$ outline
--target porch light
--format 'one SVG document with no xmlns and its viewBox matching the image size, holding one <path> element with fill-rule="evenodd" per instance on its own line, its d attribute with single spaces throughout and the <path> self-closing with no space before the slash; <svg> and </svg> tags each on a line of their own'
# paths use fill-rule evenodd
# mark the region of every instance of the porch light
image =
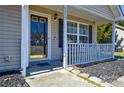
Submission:
<svg viewBox="0 0 124 93">
<path fill-rule="evenodd" d="M 57 20 L 58 16 L 58 14 L 56 12 L 53 17 L 54 20 Z"/>
</svg>

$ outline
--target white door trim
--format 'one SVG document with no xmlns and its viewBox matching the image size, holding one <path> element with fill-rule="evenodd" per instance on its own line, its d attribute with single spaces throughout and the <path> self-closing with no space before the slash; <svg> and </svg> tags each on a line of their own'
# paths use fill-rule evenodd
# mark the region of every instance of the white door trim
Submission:
<svg viewBox="0 0 124 93">
<path fill-rule="evenodd" d="M 45 60 L 51 60 L 51 15 L 39 12 L 33 11 L 30 10 L 29 13 L 30 11 L 29 16 L 30 18 L 31 14 L 39 16 L 46 17 L 48 18 L 48 57 L 47 58 L 37 59 L 30 59 L 30 61 L 34 61 Z M 29 40 L 29 49 L 30 47 L 30 38 Z M 29 23 L 30 25 L 30 20 Z M 31 28 L 31 24 L 30 27 Z M 30 29 L 30 30 L 31 30 L 32 29 Z"/>
</svg>

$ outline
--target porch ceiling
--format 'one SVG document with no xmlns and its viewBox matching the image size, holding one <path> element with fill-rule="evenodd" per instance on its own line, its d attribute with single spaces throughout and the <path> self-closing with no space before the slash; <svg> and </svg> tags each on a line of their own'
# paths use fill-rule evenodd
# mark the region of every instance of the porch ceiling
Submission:
<svg viewBox="0 0 124 93">
<path fill-rule="evenodd" d="M 112 22 L 112 21 L 109 20 L 103 17 L 92 13 L 85 10 L 79 8 L 75 5 L 68 5 L 68 14 L 71 15 L 85 19 L 95 22 L 99 25 L 100 24 L 104 24 Z M 63 5 L 43 5 L 45 6 L 41 6 L 55 11 L 56 11 L 64 13 L 63 12 Z"/>
</svg>

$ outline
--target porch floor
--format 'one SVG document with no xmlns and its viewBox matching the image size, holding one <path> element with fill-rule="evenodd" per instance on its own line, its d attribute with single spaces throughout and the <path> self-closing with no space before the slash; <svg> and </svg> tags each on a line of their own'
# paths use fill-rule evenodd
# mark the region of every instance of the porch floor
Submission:
<svg viewBox="0 0 124 93">
<path fill-rule="evenodd" d="M 62 65 L 63 65 L 61 61 L 59 60 L 46 60 L 44 61 L 40 61 L 30 62 L 29 67 L 27 69 L 27 75 L 32 75 L 39 74 L 47 72 L 54 71 L 60 69 L 64 68 L 63 67 Z"/>
</svg>

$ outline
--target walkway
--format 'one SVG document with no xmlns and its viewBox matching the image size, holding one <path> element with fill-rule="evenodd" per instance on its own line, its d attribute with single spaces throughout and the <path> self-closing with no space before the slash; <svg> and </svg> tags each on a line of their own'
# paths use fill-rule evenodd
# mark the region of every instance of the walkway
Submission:
<svg viewBox="0 0 124 93">
<path fill-rule="evenodd" d="M 93 85 L 82 79 L 79 79 L 81 78 L 75 76 L 69 72 L 63 69 L 59 70 L 51 72 L 41 74 L 33 76 L 27 77 L 26 80 L 28 84 L 32 87 L 95 87 L 95 85 Z"/>
</svg>

